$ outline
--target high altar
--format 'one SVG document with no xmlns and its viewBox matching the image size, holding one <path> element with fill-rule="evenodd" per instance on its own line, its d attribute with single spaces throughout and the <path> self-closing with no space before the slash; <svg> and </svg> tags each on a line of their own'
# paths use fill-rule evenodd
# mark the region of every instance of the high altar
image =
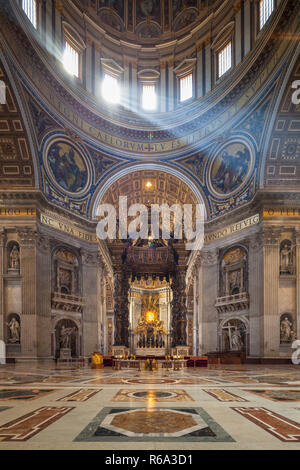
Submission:
<svg viewBox="0 0 300 470">
<path fill-rule="evenodd" d="M 160 289 L 158 293 L 151 293 L 142 295 L 140 302 L 140 316 L 137 318 L 139 303 L 137 302 L 133 302 L 131 320 L 134 326 L 133 331 L 131 348 L 134 353 L 139 356 L 163 356 L 167 353 L 169 348 L 168 341 L 169 313 L 169 306 L 170 294 L 169 289 Z M 135 295 L 137 292 L 135 288 Z"/>
</svg>

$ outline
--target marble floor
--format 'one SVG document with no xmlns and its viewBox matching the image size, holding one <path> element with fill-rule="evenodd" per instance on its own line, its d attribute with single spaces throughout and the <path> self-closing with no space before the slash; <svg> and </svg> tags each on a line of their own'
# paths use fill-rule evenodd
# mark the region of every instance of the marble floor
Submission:
<svg viewBox="0 0 300 470">
<path fill-rule="evenodd" d="M 180 371 L 147 371 L 127 370 L 115 371 L 110 368 L 95 371 L 88 367 L 73 369 L 57 369 L 53 363 L 24 363 L 13 365 L 0 366 L 0 450 L 9 449 L 147 449 L 151 450 L 234 449 L 300 449 L 300 366 L 294 365 L 274 366 L 247 365 L 184 369 Z"/>
</svg>

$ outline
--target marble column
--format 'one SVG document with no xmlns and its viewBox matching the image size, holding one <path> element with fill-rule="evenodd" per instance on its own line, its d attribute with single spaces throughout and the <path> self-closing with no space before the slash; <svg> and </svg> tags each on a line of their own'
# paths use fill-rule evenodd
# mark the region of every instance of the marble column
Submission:
<svg viewBox="0 0 300 470">
<path fill-rule="evenodd" d="M 196 98 L 198 98 L 204 95 L 203 84 L 203 51 L 203 44 L 202 42 L 198 44 L 197 44 L 196 48 L 197 54 L 197 66 L 196 64 L 197 75 L 196 73 L 197 78 L 195 86 L 195 92 Z"/>
<path fill-rule="evenodd" d="M 95 44 L 94 52 L 95 56 L 95 74 L 94 78 L 95 84 L 95 93 L 96 97 L 100 93 L 101 89 L 102 78 L 101 63 L 101 48 L 96 42 Z"/>
<path fill-rule="evenodd" d="M 198 301 L 197 297 L 198 289 L 198 271 L 196 266 L 195 266 L 192 272 L 193 280 L 193 355 L 195 356 L 197 355 L 198 345 Z"/>
<path fill-rule="evenodd" d="M 51 336 L 52 332 L 51 325 L 51 248 L 48 238 L 38 233 L 36 247 L 36 265 L 37 273 L 36 277 L 37 287 L 36 285 L 37 293 L 36 301 L 37 311 L 37 353 L 38 357 L 49 358 L 51 355 Z"/>
<path fill-rule="evenodd" d="M 203 291 L 203 266 L 202 268 L 200 257 L 197 262 L 198 279 L 197 286 L 197 321 L 198 337 L 197 354 L 200 355 L 204 354 L 203 341 L 203 304 L 204 300 Z"/>
<path fill-rule="evenodd" d="M 235 24 L 235 65 L 237 65 L 241 60 L 241 49 L 242 45 L 241 43 L 242 33 L 241 26 L 242 28 L 241 13 L 241 0 L 239 0 L 234 4 Z"/>
<path fill-rule="evenodd" d="M 218 318 L 215 306 L 215 302 L 218 295 L 218 279 L 219 275 L 218 262 L 218 252 L 214 249 L 207 251 L 202 251 L 200 256 L 202 269 L 202 277 L 203 295 L 201 295 L 203 299 L 202 326 L 202 342 L 201 340 L 202 347 L 199 352 L 202 354 L 219 350 L 218 349 Z"/>
<path fill-rule="evenodd" d="M 62 15 L 63 9 L 62 0 L 55 0 L 55 43 L 57 48 L 57 52 L 61 54 L 62 48 L 63 37 L 62 30 Z"/>
<path fill-rule="evenodd" d="M 138 89 L 138 85 L 137 68 L 137 63 L 133 61 L 132 65 L 131 84 L 131 105 L 133 108 L 133 110 L 137 110 L 139 108 L 140 104 Z"/>
<path fill-rule="evenodd" d="M 18 238 L 20 246 L 20 272 L 22 280 L 22 303 L 21 326 L 21 339 L 22 357 L 36 358 L 38 353 L 37 342 L 37 267 L 36 244 L 37 233 L 34 229 L 27 228 L 18 231 Z"/>
<path fill-rule="evenodd" d="M 128 299 L 129 287 L 129 274 L 123 266 L 119 269 L 115 272 L 114 287 L 114 322 L 115 326 L 114 331 L 115 335 L 114 340 L 114 346 L 124 346 L 128 349 L 129 345 L 129 303 Z"/>
<path fill-rule="evenodd" d="M 4 332 L 5 307 L 4 306 L 4 264 L 5 258 L 4 254 L 5 252 L 6 236 L 6 232 L 4 228 L 1 228 L 0 231 L 0 340 L 1 340 L 5 341 Z"/>
<path fill-rule="evenodd" d="M 251 0 L 245 0 L 244 7 L 244 49 L 245 55 L 250 51 L 251 47 Z"/>
<path fill-rule="evenodd" d="M 206 93 L 210 91 L 211 91 L 212 83 L 212 65 L 211 61 L 212 61 L 211 41 L 210 38 L 209 40 L 208 38 L 205 42 L 205 67 L 206 87 L 205 91 Z"/>
<path fill-rule="evenodd" d="M 84 305 L 82 319 L 82 324 L 83 328 L 82 335 L 82 355 L 89 358 L 96 349 L 98 345 L 98 322 L 100 305 L 99 307 L 98 288 L 98 280 L 99 260 L 97 251 L 89 252 L 85 250 L 82 250 L 82 292 L 84 301 Z"/>
<path fill-rule="evenodd" d="M 161 60 L 160 65 L 160 111 L 162 112 L 166 112 L 167 110 L 167 106 L 166 87 L 166 62 Z"/>
<path fill-rule="evenodd" d="M 87 42 L 87 46 L 85 52 L 85 62 L 86 60 L 85 69 L 85 82 L 86 90 L 91 93 L 93 92 L 93 77 L 92 56 L 92 41 L 88 39 Z"/>
<path fill-rule="evenodd" d="M 295 230 L 294 234 L 295 238 L 295 254 L 296 274 L 296 311 L 297 333 L 297 338 L 300 339 L 300 227 L 299 227 Z"/>
<path fill-rule="evenodd" d="M 175 106 L 175 99 L 174 95 L 175 89 L 175 81 L 174 66 L 174 62 L 173 57 L 168 60 L 168 111 L 173 111 Z"/>
<path fill-rule="evenodd" d="M 126 56 L 124 56 L 123 61 L 124 70 L 123 89 L 122 91 L 123 101 L 124 106 L 128 109 L 130 108 L 130 79 L 129 62 L 129 58 Z"/>
<path fill-rule="evenodd" d="M 264 274 L 263 293 L 264 298 L 263 301 L 264 318 L 263 323 L 263 338 L 264 338 L 262 354 L 265 357 L 271 357 L 278 356 L 279 350 L 280 327 L 278 305 L 279 280 L 280 260 L 280 230 L 276 227 L 263 227 L 263 239 L 264 245 L 263 249 L 264 263 L 263 276 Z"/>
<path fill-rule="evenodd" d="M 249 347 L 249 355 L 260 357 L 263 349 L 263 335 L 264 327 L 263 323 L 264 319 L 263 312 L 263 293 L 262 289 L 263 279 L 263 240 L 260 233 L 252 235 L 249 239 L 248 272 L 248 290 L 250 299 L 249 312 L 249 338 L 250 342 Z"/>
<path fill-rule="evenodd" d="M 173 293 L 172 308 L 172 319 L 171 323 L 172 329 L 172 347 L 181 346 L 187 346 L 187 334 L 186 330 L 187 322 L 186 294 L 186 272 L 184 267 L 178 267 L 176 271 L 172 274 L 172 281 L 171 288 Z"/>
<path fill-rule="evenodd" d="M 53 26 L 52 17 L 53 19 L 52 1 L 46 1 L 45 5 L 46 9 L 45 26 L 45 45 L 48 50 L 52 55 L 53 52 Z"/>
</svg>

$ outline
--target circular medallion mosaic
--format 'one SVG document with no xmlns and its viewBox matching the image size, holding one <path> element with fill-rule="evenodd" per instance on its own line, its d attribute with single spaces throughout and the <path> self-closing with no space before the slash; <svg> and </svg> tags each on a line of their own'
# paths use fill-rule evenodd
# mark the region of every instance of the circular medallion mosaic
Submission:
<svg viewBox="0 0 300 470">
<path fill-rule="evenodd" d="M 153 391 L 143 391 L 139 392 L 133 392 L 128 395 L 137 398 L 155 398 L 170 398 L 175 396 L 177 395 L 171 392 Z"/>
<path fill-rule="evenodd" d="M 48 172 L 53 182 L 65 192 L 72 195 L 79 195 L 85 192 L 89 186 L 90 176 L 89 166 L 86 159 L 79 148 L 66 140 L 60 139 L 51 143 L 47 147 L 45 154 L 45 161 Z"/>
<path fill-rule="evenodd" d="M 228 196 L 238 191 L 239 188 L 247 182 L 253 168 L 253 153 L 248 145 L 242 142 L 231 142 L 233 143 L 228 143 L 219 148 L 218 152 L 212 160 L 208 174 L 209 185 L 212 192 L 219 196 Z"/>
<path fill-rule="evenodd" d="M 173 384 L 177 382 L 176 380 L 172 379 L 154 379 L 156 378 L 150 379 L 145 378 L 143 379 L 128 379 L 127 378 L 126 383 L 137 384 L 151 384 L 149 385 L 156 384 Z"/>
</svg>

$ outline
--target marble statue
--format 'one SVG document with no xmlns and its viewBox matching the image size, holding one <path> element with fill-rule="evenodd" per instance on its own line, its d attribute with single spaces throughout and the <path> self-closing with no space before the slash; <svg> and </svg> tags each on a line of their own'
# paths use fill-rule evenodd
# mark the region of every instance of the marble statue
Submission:
<svg viewBox="0 0 300 470">
<path fill-rule="evenodd" d="M 18 247 L 15 245 L 14 245 L 10 253 L 9 260 L 9 268 L 15 270 L 19 270 L 20 268 L 20 256 Z"/>
<path fill-rule="evenodd" d="M 288 318 L 289 317 L 284 317 L 280 324 L 280 340 L 283 342 L 288 342 L 292 341 L 293 337 L 293 332 L 292 328 L 293 324 Z"/>
<path fill-rule="evenodd" d="M 9 323 L 7 323 L 8 328 L 9 326 L 10 336 L 8 339 L 8 342 L 11 343 L 16 343 L 20 342 L 20 324 L 15 316 L 14 316 Z"/>
<path fill-rule="evenodd" d="M 237 327 L 236 327 L 231 334 L 231 350 L 235 351 L 239 351 L 243 349 L 243 342 L 240 331 L 239 331 Z"/>
<path fill-rule="evenodd" d="M 75 327 L 67 328 L 63 325 L 60 332 L 60 336 L 59 341 L 60 339 L 61 348 L 70 348 L 71 342 L 71 336 L 74 331 L 75 333 L 76 328 Z"/>
<path fill-rule="evenodd" d="M 285 243 L 281 250 L 280 255 L 281 267 L 281 271 L 284 272 L 289 272 L 291 264 L 292 264 L 292 250 L 290 246 L 286 243 Z"/>
</svg>

